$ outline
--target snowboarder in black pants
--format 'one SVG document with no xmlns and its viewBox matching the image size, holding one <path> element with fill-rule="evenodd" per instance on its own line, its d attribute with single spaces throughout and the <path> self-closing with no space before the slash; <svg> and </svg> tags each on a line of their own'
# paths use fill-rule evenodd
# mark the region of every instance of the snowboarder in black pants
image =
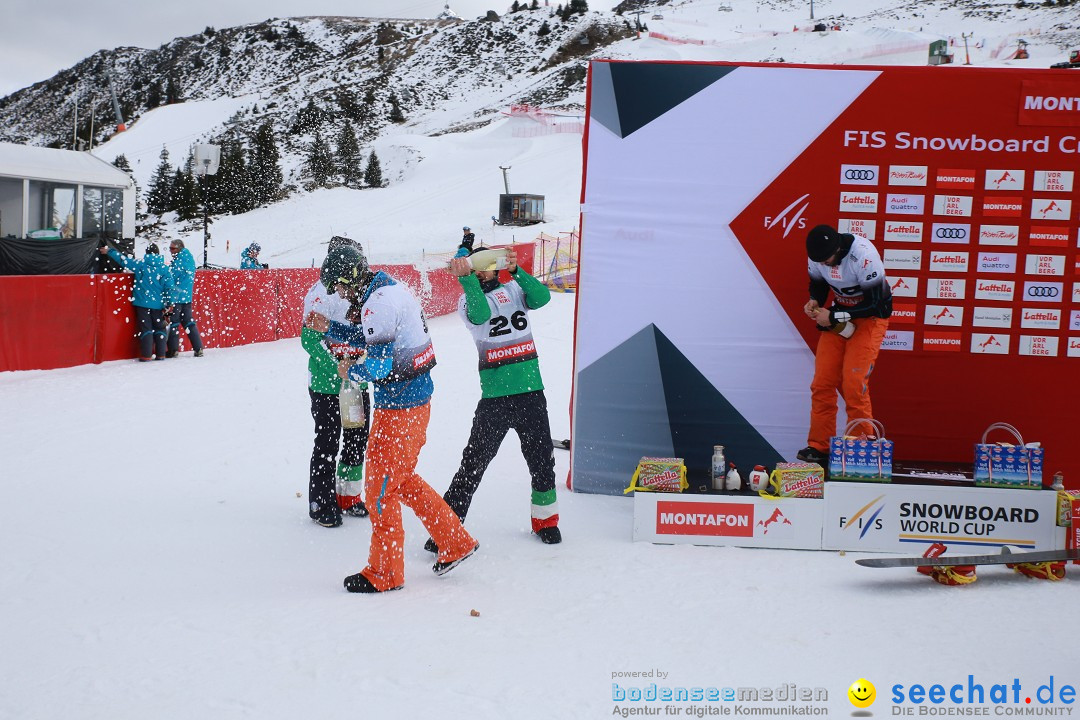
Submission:
<svg viewBox="0 0 1080 720">
<path fill-rule="evenodd" d="M 507 251 L 506 262 L 513 282 L 501 286 L 495 265 L 474 269 L 469 257 L 486 249 L 481 247 L 467 248 L 464 243 L 449 267 L 464 288 L 464 294 L 459 302 L 459 314 L 472 334 L 478 350 L 482 397 L 477 406 L 468 443 L 464 450 L 460 466 L 443 498 L 463 522 L 485 471 L 511 428 L 517 432 L 531 476 L 531 524 L 533 532 L 546 544 L 561 543 L 555 485 L 554 454 L 546 402 L 528 311 L 546 305 L 550 299 L 550 289 L 516 265 L 516 256 L 512 249 Z M 433 551 L 435 544 L 429 540 L 426 548 Z"/>
</svg>

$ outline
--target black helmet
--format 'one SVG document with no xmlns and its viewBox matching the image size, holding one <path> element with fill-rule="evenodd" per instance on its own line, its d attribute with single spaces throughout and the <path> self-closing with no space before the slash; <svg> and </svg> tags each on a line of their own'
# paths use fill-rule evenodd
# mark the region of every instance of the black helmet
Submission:
<svg viewBox="0 0 1080 720">
<path fill-rule="evenodd" d="M 338 283 L 351 286 L 359 285 L 369 270 L 366 259 L 361 251 L 353 245 L 344 245 L 334 249 L 328 254 L 321 267 L 320 280 L 328 292 L 332 292 Z"/>
</svg>

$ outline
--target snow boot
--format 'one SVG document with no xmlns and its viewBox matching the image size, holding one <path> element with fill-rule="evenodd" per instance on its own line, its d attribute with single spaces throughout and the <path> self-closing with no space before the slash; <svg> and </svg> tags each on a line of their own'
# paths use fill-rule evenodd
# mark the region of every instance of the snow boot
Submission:
<svg viewBox="0 0 1080 720">
<path fill-rule="evenodd" d="M 348 576 L 344 580 L 344 587 L 348 592 L 359 593 L 371 593 L 386 592 L 403 589 L 403 585 L 399 585 L 393 588 L 389 588 L 385 591 L 381 591 L 377 588 L 361 573 Z"/>
<path fill-rule="evenodd" d="M 424 550 L 432 553 L 438 555 L 438 549 L 437 545 L 433 539 L 429 537 L 424 545 Z"/>
<path fill-rule="evenodd" d="M 535 533 L 544 544 L 558 544 L 562 542 L 561 530 L 556 526 L 542 528 Z"/>
<path fill-rule="evenodd" d="M 479 542 L 473 548 L 460 558 L 446 562 L 436 562 L 433 566 L 433 572 L 437 575 L 441 576 L 447 573 L 477 551 L 479 547 Z"/>
<path fill-rule="evenodd" d="M 808 446 L 797 453 L 796 458 L 801 461 L 811 463 L 815 463 L 824 466 L 828 464 L 829 458 L 828 454 L 811 446 Z"/>
<path fill-rule="evenodd" d="M 342 525 L 342 518 L 341 511 L 335 506 L 320 507 L 317 502 L 311 502 L 309 512 L 309 517 L 318 524 L 324 527 L 331 528 L 335 528 Z"/>
</svg>

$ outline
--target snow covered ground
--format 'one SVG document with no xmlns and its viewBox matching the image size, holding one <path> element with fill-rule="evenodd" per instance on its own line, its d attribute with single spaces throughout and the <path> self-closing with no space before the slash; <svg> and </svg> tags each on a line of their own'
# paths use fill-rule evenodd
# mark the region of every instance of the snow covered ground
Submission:
<svg viewBox="0 0 1080 720">
<path fill-rule="evenodd" d="M 874 716 L 889 716 L 891 686 L 969 683 L 1011 685 L 1015 677 L 1030 694 L 1053 675 L 1056 687 L 1080 684 L 1080 654 L 1069 630 L 1080 568 L 1061 583 L 1038 582 L 996 567 L 981 569 L 975 586 L 948 589 L 910 571 L 855 567 L 852 554 L 632 544 L 632 499 L 559 493 L 565 543 L 545 547 L 529 533 L 527 471 L 512 436 L 489 470 L 468 520 L 482 550 L 446 577 L 433 576 L 421 526 L 406 512 L 406 589 L 383 596 L 350 596 L 340 582 L 365 564 L 370 523 L 353 517 L 332 531 L 308 521 L 305 496 L 312 430 L 305 387 L 305 355 L 294 339 L 144 365 L 123 361 L 51 371 L 0 374 L 0 720 L 48 720 L 341 717 L 474 719 L 605 718 L 634 705 L 697 718 L 736 702 L 634 703 L 613 700 L 613 686 L 824 688 L 829 699 L 813 707 L 848 717 L 847 687 L 862 677 L 878 686 Z M 392 186 L 370 191 L 326 190 L 215 223 L 210 262 L 236 266 L 242 248 L 255 239 L 263 245 L 262 259 L 277 267 L 305 267 L 320 261 L 332 233 L 360 238 L 375 262 L 419 262 L 424 252 L 449 252 L 468 223 L 485 244 L 529 240 L 541 229 L 553 235 L 577 226 L 581 167 L 580 135 L 520 136 L 530 120 L 506 119 L 470 132 L 431 137 L 421 123 L 375 145 Z M 897 40 L 974 33 L 973 63 L 1045 67 L 1057 50 L 1032 44 L 1032 62 L 989 57 L 1025 27 L 953 16 L 890 20 L 890 2 L 817 2 L 818 14 L 848 12 L 850 29 L 826 35 L 792 31 L 794 4 L 730 0 L 731 13 L 704 1 L 665 6 L 649 29 L 703 41 L 699 46 L 646 38 L 613 46 L 611 57 L 809 62 L 924 63 L 925 52 L 868 57 Z M 419 471 L 442 492 L 458 464 L 479 390 L 472 341 L 455 316 L 431 320 L 438 360 L 432 422 Z M 95 153 L 107 159 L 127 152 L 144 187 L 163 144 L 175 143 L 174 162 L 198 133 L 230 116 L 235 105 L 226 101 L 158 109 Z M 560 295 L 533 316 L 555 436 L 568 437 L 574 296 Z M 549 222 L 532 230 L 490 226 L 502 184 L 499 166 L 510 166 L 511 190 L 546 194 Z M 557 476 L 562 491 L 570 455 L 557 450 Z"/>
<path fill-rule="evenodd" d="M 604 718 L 613 715 L 612 686 L 723 687 L 825 688 L 830 716 L 848 716 L 847 686 L 862 677 L 876 684 L 880 698 L 870 711 L 887 717 L 890 685 L 966 683 L 969 674 L 986 687 L 1019 679 L 1027 691 L 1049 681 L 1080 685 L 1080 657 L 1067 625 L 1080 573 L 1054 584 L 1024 578 L 1002 568 L 982 568 L 976 585 L 949 589 L 911 571 L 857 568 L 851 554 L 631 543 L 632 499 L 573 494 L 564 490 L 569 454 L 556 450 L 564 544 L 546 547 L 529 533 L 529 474 L 511 435 L 481 485 L 468 522 L 482 550 L 444 578 L 432 575 L 422 526 L 406 511 L 406 588 L 383 596 L 351 595 L 340 582 L 365 564 L 370 522 L 348 517 L 343 528 L 325 529 L 307 519 L 305 499 L 312 429 L 305 387 L 305 356 L 296 339 L 228 349 L 146 365 L 123 361 L 58 370 L 0 373 L 0 549 L 0 719 L 49 720 L 336 717 L 481 719 Z M 437 354 L 433 416 L 419 471 L 441 493 L 457 466 L 479 392 L 472 341 L 455 316 L 430 321 Z M 533 313 L 555 436 L 567 437 L 573 295 L 555 295 L 549 307 Z M 737 702 L 653 703 L 652 708 L 730 708 Z M 613 678 L 613 673 L 659 670 L 667 677 Z"/>
</svg>

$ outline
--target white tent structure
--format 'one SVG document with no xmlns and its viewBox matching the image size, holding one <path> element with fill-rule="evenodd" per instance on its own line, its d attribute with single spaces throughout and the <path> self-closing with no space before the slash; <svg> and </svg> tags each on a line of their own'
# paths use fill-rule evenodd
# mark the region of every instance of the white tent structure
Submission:
<svg viewBox="0 0 1080 720">
<path fill-rule="evenodd" d="M 0 143 L 0 238 L 50 237 L 55 238 L 68 237 L 109 239 L 132 238 L 135 232 L 136 193 L 134 182 L 128 174 L 89 153 Z"/>
</svg>

